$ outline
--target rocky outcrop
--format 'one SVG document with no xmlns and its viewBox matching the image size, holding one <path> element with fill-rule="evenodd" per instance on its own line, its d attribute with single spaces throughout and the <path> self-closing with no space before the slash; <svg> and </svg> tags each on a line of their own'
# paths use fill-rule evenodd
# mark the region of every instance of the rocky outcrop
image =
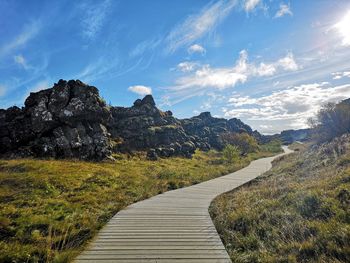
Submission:
<svg viewBox="0 0 350 263">
<path fill-rule="evenodd" d="M 224 146 L 222 140 L 221 142 L 220 134 L 228 132 L 234 132 L 238 133 L 245 132 L 253 136 L 253 130 L 247 125 L 242 122 L 238 119 L 234 118 L 229 120 L 222 118 L 216 118 L 211 116 L 210 112 L 204 112 L 199 115 L 188 119 L 180 120 L 183 126 L 186 133 L 194 138 L 194 141 L 197 141 L 196 146 L 201 149 L 204 150 L 212 148 L 220 149 Z"/>
<path fill-rule="evenodd" d="M 21 109 L 16 107 L 9 108 L 8 110 L 1 110 L 0 115 L 0 150 L 3 155 L 8 156 L 30 156 L 64 158 L 95 159 L 102 159 L 108 157 L 111 153 L 112 147 L 109 134 L 106 126 L 110 121 L 112 116 L 104 101 L 100 97 L 97 88 L 85 84 L 80 81 L 65 81 L 61 80 L 52 88 L 40 91 L 35 93 L 31 93 L 25 102 L 25 106 Z"/>
<path fill-rule="evenodd" d="M 111 110 L 113 118 L 113 122 L 110 129 L 112 136 L 118 143 L 115 149 L 117 151 L 142 150 L 146 150 L 150 159 L 155 159 L 159 156 L 166 157 L 174 155 L 191 156 L 197 148 L 204 150 L 208 150 L 212 148 L 219 149 L 223 148 L 223 143 L 220 138 L 220 134 L 227 132 L 246 132 L 253 135 L 253 132 L 249 126 L 237 119 L 232 119 L 228 120 L 221 118 L 212 117 L 209 112 L 205 112 L 195 117 L 187 119 L 180 120 L 173 117 L 170 111 L 163 112 L 157 108 L 151 95 L 147 95 L 143 100 L 137 100 L 132 107 L 128 108 L 118 107 L 112 107 Z"/>
<path fill-rule="evenodd" d="M 173 117 L 170 111 L 163 112 L 157 108 L 151 95 L 147 95 L 144 99 L 135 101 L 133 106 L 129 108 L 119 107 L 112 107 L 111 110 L 113 119 L 110 128 L 112 136 L 118 142 L 114 150 L 119 151 L 142 150 L 147 151 L 151 149 L 152 158 L 156 158 L 156 156 L 164 156 L 181 155 L 190 156 L 196 148 L 192 140 L 185 132 L 179 120 Z"/>
<path fill-rule="evenodd" d="M 261 135 L 239 120 L 234 118 L 229 120 L 212 117 L 208 111 L 197 116 L 182 120 L 175 118 L 170 111 L 162 111 L 158 109 L 151 94 L 135 101 L 132 107 L 119 107 L 107 106 L 99 95 L 97 88 L 85 84 L 78 80 L 67 81 L 61 80 L 51 88 L 34 93 L 27 97 L 24 108 L 12 107 L 6 110 L 0 110 L 0 155 L 5 156 L 28 156 L 61 158 L 102 159 L 110 157 L 113 152 L 128 152 L 136 150 L 147 151 L 149 159 L 178 155 L 190 157 L 196 149 L 208 150 L 212 148 L 220 149 L 224 146 L 220 139 L 220 134 L 227 132 L 245 132 L 257 138 Z"/>
</svg>

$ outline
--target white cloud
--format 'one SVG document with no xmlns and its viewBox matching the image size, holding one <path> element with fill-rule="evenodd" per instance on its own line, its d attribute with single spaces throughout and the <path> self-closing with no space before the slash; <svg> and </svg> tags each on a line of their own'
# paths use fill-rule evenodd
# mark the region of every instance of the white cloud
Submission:
<svg viewBox="0 0 350 263">
<path fill-rule="evenodd" d="M 294 71 L 299 69 L 299 67 L 295 61 L 294 59 L 294 55 L 290 52 L 288 52 L 288 54 L 283 58 L 279 60 L 277 64 L 285 70 L 287 70 Z"/>
<path fill-rule="evenodd" d="M 94 39 L 95 35 L 99 32 L 103 25 L 110 8 L 111 2 L 111 0 L 106 0 L 102 1 L 94 2 L 97 4 L 85 3 L 81 4 L 80 6 L 82 18 L 81 23 L 83 36 L 87 38 L 88 39 Z"/>
<path fill-rule="evenodd" d="M 191 15 L 180 24 L 173 29 L 166 37 L 167 47 L 167 52 L 175 52 L 178 48 L 189 45 L 213 30 L 232 10 L 235 5 L 236 7 L 237 1 L 235 0 L 221 0 L 214 3 L 210 4 L 206 6 L 197 14 Z"/>
<path fill-rule="evenodd" d="M 195 45 L 191 45 L 188 49 L 188 53 L 190 54 L 197 53 L 204 54 L 206 53 L 206 49 L 200 45 L 198 44 L 193 44 Z"/>
<path fill-rule="evenodd" d="M 0 97 L 6 96 L 5 95 L 7 91 L 7 89 L 4 85 L 0 85 Z"/>
<path fill-rule="evenodd" d="M 289 5 L 282 3 L 280 4 L 280 8 L 276 13 L 274 17 L 275 18 L 279 18 L 284 16 L 287 15 L 293 16 L 293 14 L 290 8 L 290 5 L 288 4 Z"/>
<path fill-rule="evenodd" d="M 182 70 L 188 74 L 179 78 L 175 81 L 175 85 L 174 85 L 168 89 L 176 92 L 188 90 L 193 96 L 195 90 L 198 91 L 208 88 L 225 89 L 231 87 L 233 87 L 239 83 L 245 83 L 250 77 L 258 77 L 271 76 L 275 74 L 279 71 L 294 71 L 298 69 L 298 65 L 295 61 L 292 53 L 289 53 L 284 57 L 274 62 L 268 63 L 261 62 L 258 66 L 254 63 L 249 63 L 248 58 L 248 54 L 246 50 L 242 50 L 237 61 L 233 67 L 221 68 L 214 68 L 207 64 L 205 65 L 196 65 L 197 69 L 195 71 L 193 65 L 182 64 L 181 67 L 189 70 Z"/>
<path fill-rule="evenodd" d="M 321 83 L 317 83 L 302 85 L 274 92 L 268 95 L 253 98 L 248 96 L 241 97 L 236 95 L 228 100 L 232 108 L 223 110 L 226 117 L 234 117 L 241 118 L 248 122 L 252 125 L 256 127 L 263 125 L 270 125 L 269 130 L 265 127 L 264 132 L 269 133 L 278 132 L 285 129 L 298 128 L 303 128 L 307 127 L 307 119 L 315 114 L 319 110 L 320 106 L 328 102 L 336 102 L 350 97 L 350 84 L 333 87 L 326 82 Z"/>
<path fill-rule="evenodd" d="M 260 63 L 259 67 L 257 69 L 257 74 L 260 76 L 270 76 L 274 75 L 276 71 L 276 67 L 272 64 L 270 64 Z"/>
<path fill-rule="evenodd" d="M 189 72 L 193 71 L 196 67 L 198 67 L 199 64 L 195 62 L 185 61 L 186 62 L 182 62 L 177 65 L 177 69 L 183 72 Z"/>
<path fill-rule="evenodd" d="M 25 58 L 21 55 L 15 55 L 14 58 L 15 63 L 16 63 L 24 68 L 24 69 L 28 69 L 28 66 Z"/>
<path fill-rule="evenodd" d="M 341 79 L 345 77 L 346 77 L 350 78 L 350 71 L 346 71 L 342 72 L 336 72 L 332 73 L 333 79 L 336 80 Z"/>
<path fill-rule="evenodd" d="M 136 86 L 131 86 L 127 89 L 130 91 L 142 96 L 152 94 L 152 89 L 149 87 L 141 85 L 134 85 Z"/>
<path fill-rule="evenodd" d="M 16 36 L 13 40 L 6 44 L 1 47 L 0 48 L 0 57 L 9 53 L 10 53 L 18 48 L 25 46 L 29 40 L 33 39 L 39 32 L 41 27 L 41 24 L 37 21 L 33 21 L 33 22 L 29 24 L 24 27 L 22 32 Z"/>
<path fill-rule="evenodd" d="M 244 0 L 244 8 L 246 12 L 250 12 L 254 10 L 258 5 L 261 1 L 262 0 Z"/>
<path fill-rule="evenodd" d="M 213 87 L 219 89 L 223 89 L 235 86 L 238 82 L 243 83 L 247 80 L 247 76 L 238 72 L 236 72 L 234 68 L 212 68 L 208 65 L 204 65 L 199 69 L 195 71 L 192 75 L 185 76 L 180 78 L 176 80 L 176 86 L 171 89 L 177 90 L 181 90 L 186 89 L 192 87 L 203 87 L 201 88 Z"/>
</svg>

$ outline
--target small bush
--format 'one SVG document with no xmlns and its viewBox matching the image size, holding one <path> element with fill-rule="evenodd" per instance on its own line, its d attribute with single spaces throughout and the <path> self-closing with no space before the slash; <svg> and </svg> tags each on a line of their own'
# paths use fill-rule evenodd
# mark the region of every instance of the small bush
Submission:
<svg viewBox="0 0 350 263">
<path fill-rule="evenodd" d="M 331 210 L 327 205 L 323 203 L 321 198 L 317 195 L 313 194 L 314 195 L 306 195 L 302 201 L 301 205 L 297 208 L 302 216 L 308 219 L 321 219 L 325 220 L 329 219 L 332 215 L 333 214 Z"/>
<path fill-rule="evenodd" d="M 316 141 L 321 142 L 328 141 L 345 133 L 350 133 L 350 103 L 344 101 L 337 104 L 331 103 L 326 104 L 320 109 L 315 118 L 309 119 L 309 124 L 314 130 L 313 137 Z"/>
<path fill-rule="evenodd" d="M 223 156 L 225 160 L 229 163 L 234 163 L 239 161 L 240 152 L 238 147 L 230 144 L 229 144 L 227 145 L 226 145 L 223 151 Z"/>
<path fill-rule="evenodd" d="M 242 154 L 246 154 L 250 153 L 255 152 L 259 149 L 258 144 L 255 138 L 252 136 L 246 133 L 237 133 L 227 132 L 220 135 L 222 141 L 225 145 L 230 144 L 238 147 Z"/>
</svg>

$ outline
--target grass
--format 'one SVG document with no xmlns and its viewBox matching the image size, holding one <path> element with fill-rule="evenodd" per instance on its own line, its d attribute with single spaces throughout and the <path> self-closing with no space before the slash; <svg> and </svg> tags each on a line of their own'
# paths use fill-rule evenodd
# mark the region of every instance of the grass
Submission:
<svg viewBox="0 0 350 263">
<path fill-rule="evenodd" d="M 225 163 L 220 152 L 213 151 L 205 152 L 197 151 L 192 159 L 176 157 L 154 161 L 145 160 L 145 154 L 130 156 L 120 154 L 115 156 L 116 162 L 89 162 L 66 160 L 49 160 L 27 159 L 0 160 L 0 262 L 69 262 L 82 250 L 84 246 L 113 215 L 130 204 L 166 191 L 194 184 L 226 174 L 247 165 L 251 160 L 272 154 L 267 152 L 260 152 L 251 154 L 235 163 Z"/>
<path fill-rule="evenodd" d="M 324 153 L 333 151 L 318 151 L 296 143 L 293 148 L 298 150 L 292 154 L 281 158 L 274 163 L 274 167 L 263 176 L 240 188 L 217 197 L 210 206 L 210 213 L 218 231 L 233 262 L 350 262 L 350 149 L 335 158 Z"/>
</svg>

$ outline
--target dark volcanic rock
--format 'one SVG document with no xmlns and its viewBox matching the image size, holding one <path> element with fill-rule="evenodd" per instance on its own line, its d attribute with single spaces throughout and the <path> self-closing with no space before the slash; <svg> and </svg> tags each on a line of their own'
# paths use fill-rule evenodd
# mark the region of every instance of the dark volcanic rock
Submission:
<svg viewBox="0 0 350 263">
<path fill-rule="evenodd" d="M 28 155 L 63 158 L 100 159 L 107 157 L 111 154 L 111 145 L 108 132 L 105 125 L 110 122 L 111 116 L 110 112 L 104 101 L 102 101 L 96 88 L 85 84 L 78 80 L 68 82 L 61 80 L 52 88 L 33 93 L 26 99 L 24 108 L 20 109 L 16 107 L 9 108 L 8 110 L 1 110 L 0 117 L 0 135 L 1 153 L 17 156 Z"/>
<path fill-rule="evenodd" d="M 227 132 L 245 132 L 260 139 L 261 135 L 239 120 L 234 118 L 229 120 L 212 117 L 208 111 L 194 117 L 182 120 L 176 119 L 170 111 L 162 111 L 158 109 L 152 96 L 148 95 L 135 101 L 132 107 L 108 107 L 99 95 L 97 88 L 85 84 L 78 80 L 67 81 L 61 80 L 51 88 L 34 93 L 27 97 L 24 108 L 12 107 L 6 110 L 0 110 L 0 155 L 5 156 L 31 156 L 60 158 L 101 159 L 111 156 L 112 152 L 128 152 L 136 150 L 148 151 L 147 157 L 152 160 L 162 157 L 177 155 L 191 157 L 197 148 L 204 150 L 208 150 L 212 148 L 220 149 L 224 146 L 220 139 L 220 134 Z"/>
<path fill-rule="evenodd" d="M 157 155 L 166 157 L 173 155 L 183 155 L 184 150 L 180 149 L 185 142 L 190 142 L 191 138 L 185 133 L 180 121 L 173 117 L 170 111 L 164 112 L 156 108 L 152 95 L 148 95 L 142 100 L 137 100 L 132 107 L 128 108 L 118 107 L 112 107 L 111 109 L 113 120 L 110 126 L 110 130 L 113 138 L 120 138 L 121 143 L 116 146 L 116 151 L 144 150 L 155 149 Z M 178 145 L 172 145 L 175 141 Z"/>
<path fill-rule="evenodd" d="M 198 148 L 205 150 L 212 148 L 221 149 L 224 145 L 220 138 L 220 134 L 228 132 L 233 132 L 240 133 L 245 132 L 253 136 L 253 130 L 247 125 L 242 122 L 238 119 L 234 118 L 229 120 L 222 118 L 216 118 L 211 116 L 210 112 L 204 112 L 199 115 L 188 119 L 180 120 L 184 128 L 185 132 L 194 138 Z"/>
</svg>

